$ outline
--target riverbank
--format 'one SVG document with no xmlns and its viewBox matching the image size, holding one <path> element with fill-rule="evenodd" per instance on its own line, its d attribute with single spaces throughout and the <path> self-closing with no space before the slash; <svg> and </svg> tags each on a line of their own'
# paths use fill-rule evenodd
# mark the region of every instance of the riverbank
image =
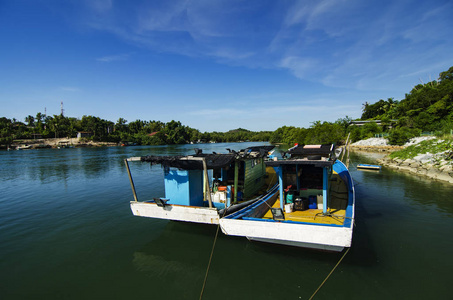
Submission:
<svg viewBox="0 0 453 300">
<path fill-rule="evenodd" d="M 16 140 L 11 144 L 10 149 L 13 150 L 39 149 L 42 148 L 63 148 L 86 147 L 96 147 L 115 146 L 119 145 L 117 143 L 101 142 L 97 142 L 83 138 L 50 138 L 48 139 L 30 139 Z"/>
<path fill-rule="evenodd" d="M 388 146 L 386 139 L 380 138 L 376 138 L 360 141 L 351 145 L 351 150 L 355 150 L 373 152 L 388 152 L 388 154 L 382 158 L 376 159 L 377 163 L 383 166 L 442 181 L 453 183 L 453 155 L 452 140 L 445 141 L 434 137 L 419 137 L 411 140 L 403 146 Z"/>
</svg>

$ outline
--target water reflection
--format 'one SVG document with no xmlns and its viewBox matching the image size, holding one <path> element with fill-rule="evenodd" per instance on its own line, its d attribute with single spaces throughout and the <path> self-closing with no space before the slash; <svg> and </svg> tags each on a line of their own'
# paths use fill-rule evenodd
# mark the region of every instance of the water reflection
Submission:
<svg viewBox="0 0 453 300">
<path fill-rule="evenodd" d="M 133 254 L 133 264 L 138 271 L 144 274 L 151 279 L 148 288 L 153 291 L 153 297 L 165 299 L 176 299 L 184 295 L 189 299 L 193 299 L 199 296 L 211 250 L 213 239 L 215 235 L 216 227 L 203 224 L 190 224 L 183 222 L 167 222 L 167 224 L 158 237 L 145 245 Z M 169 285 L 171 285 L 171 288 L 162 288 Z M 213 274 L 211 280 L 216 276 Z"/>
<path fill-rule="evenodd" d="M 451 216 L 453 215 L 453 203 L 450 199 L 453 188 L 451 184 L 431 179 L 411 173 L 404 172 L 385 167 L 379 172 L 366 172 L 350 167 L 355 183 L 361 187 L 363 185 L 367 191 L 366 195 L 372 199 L 383 210 L 389 213 L 393 211 L 397 211 L 402 214 L 412 211 L 412 206 L 419 206 L 425 211 L 433 208 L 442 213 L 446 213 Z M 379 153 L 374 156 L 368 153 L 355 153 L 351 155 L 352 166 L 362 163 L 376 164 L 375 159 L 379 157 Z"/>
<path fill-rule="evenodd" d="M 219 232 L 204 294 L 207 299 L 215 298 L 220 299 L 274 299 L 278 298 L 287 299 L 300 297 L 307 299 L 338 260 L 341 254 L 320 252 L 293 247 L 248 241 L 246 238 L 226 236 Z M 193 224 L 182 222 L 168 222 L 158 237 L 149 242 L 133 254 L 133 263 L 136 269 L 150 278 L 149 289 L 155 291 L 154 297 L 167 299 L 180 298 L 183 293 L 188 300 L 199 297 L 208 265 L 217 227 L 204 224 Z M 288 281 L 284 290 L 278 278 L 286 278 Z M 265 281 L 267 286 L 262 286 Z M 171 283 L 171 288 L 167 287 Z"/>
<path fill-rule="evenodd" d="M 0 172 L 0 181 L 11 181 L 19 179 L 24 180 L 39 181 L 42 183 L 49 183 L 59 181 L 67 182 L 70 178 L 77 180 L 98 178 L 106 176 L 110 172 L 122 174 L 126 172 L 123 160 L 128 157 L 136 156 L 155 155 L 185 155 L 194 153 L 194 148 L 201 148 L 205 153 L 209 153 L 213 151 L 220 153 L 227 153 L 226 148 L 238 150 L 254 145 L 262 145 L 263 143 L 228 143 L 223 144 L 174 145 L 160 146 L 115 147 L 89 148 L 60 149 L 44 149 L 24 151 L 4 151 L 0 152 L 0 156 L 3 166 Z"/>
</svg>

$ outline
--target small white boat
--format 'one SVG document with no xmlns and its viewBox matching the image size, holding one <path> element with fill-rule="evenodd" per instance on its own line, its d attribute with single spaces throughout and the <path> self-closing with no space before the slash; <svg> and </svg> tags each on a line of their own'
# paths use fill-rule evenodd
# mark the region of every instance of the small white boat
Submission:
<svg viewBox="0 0 453 300">
<path fill-rule="evenodd" d="M 354 219 L 355 195 L 353 181 L 347 168 L 341 161 L 337 160 L 332 145 L 308 145 L 293 147 L 287 152 L 291 158 L 274 161 L 267 161 L 266 165 L 274 167 L 279 178 L 279 193 L 278 197 L 269 196 L 219 220 L 222 231 L 227 235 L 244 236 L 250 240 L 303 247 L 331 251 L 341 251 L 346 247 L 351 247 Z"/>
<path fill-rule="evenodd" d="M 226 215 L 251 203 L 259 200 L 271 193 L 276 194 L 277 190 L 273 188 L 266 192 L 266 188 L 271 186 L 272 177 L 267 176 L 265 161 L 269 150 L 274 146 L 258 146 L 245 149 L 238 152 L 234 151 L 224 154 L 203 154 L 199 149 L 193 156 L 149 156 L 129 158 L 125 160 L 135 201 L 130 202 L 132 213 L 137 216 L 209 224 L 218 224 L 220 217 Z M 129 166 L 131 161 L 139 161 L 162 165 L 164 173 L 165 197 L 158 197 L 144 201 L 138 201 Z M 273 179 L 276 183 L 276 176 L 272 168 L 268 168 L 274 175 Z"/>
<path fill-rule="evenodd" d="M 74 148 L 74 147 L 71 143 L 70 145 L 70 141 L 59 141 L 57 147 L 59 149 Z"/>
<path fill-rule="evenodd" d="M 23 150 L 32 149 L 32 145 L 28 145 L 27 144 L 23 145 L 19 145 L 16 149 L 17 150 Z"/>
<path fill-rule="evenodd" d="M 377 170 L 377 171 L 381 170 L 381 166 L 377 165 L 365 164 L 358 164 L 357 167 L 357 169 L 373 170 Z"/>
</svg>

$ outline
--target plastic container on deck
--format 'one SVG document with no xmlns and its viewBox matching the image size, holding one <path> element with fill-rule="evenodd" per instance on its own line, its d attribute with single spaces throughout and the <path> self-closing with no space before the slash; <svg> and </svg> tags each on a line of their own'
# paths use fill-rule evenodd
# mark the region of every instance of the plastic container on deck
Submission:
<svg viewBox="0 0 453 300">
<path fill-rule="evenodd" d="M 289 204 L 294 202 L 294 195 L 292 193 L 288 193 L 286 196 L 286 203 Z"/>
<path fill-rule="evenodd" d="M 317 201 L 317 196 L 315 195 L 311 195 L 308 197 L 309 205 L 309 209 L 316 209 L 318 208 Z"/>
<path fill-rule="evenodd" d="M 291 203 L 289 204 L 285 204 L 285 213 L 291 213 L 293 210 L 293 205 L 295 204 Z"/>
<path fill-rule="evenodd" d="M 307 198 L 301 197 L 303 198 L 299 197 L 295 199 L 294 206 L 294 210 L 297 211 L 303 211 L 308 209 L 309 207 L 309 203 Z"/>
</svg>

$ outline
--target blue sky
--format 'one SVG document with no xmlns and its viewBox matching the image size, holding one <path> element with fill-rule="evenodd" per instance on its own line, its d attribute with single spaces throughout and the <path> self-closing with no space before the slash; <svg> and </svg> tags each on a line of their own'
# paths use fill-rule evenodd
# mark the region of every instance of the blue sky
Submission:
<svg viewBox="0 0 453 300">
<path fill-rule="evenodd" d="M 65 116 L 80 118 L 84 115 L 92 115 L 116 122 L 121 116 L 129 121 L 140 120 L 178 121 L 201 131 L 226 131 L 240 127 L 252 130 L 274 130 L 282 126 L 309 127 L 313 121 L 334 121 L 345 116 L 360 118 L 362 104 L 392 97 L 399 100 L 418 83 L 437 79 L 439 73 L 453 66 L 453 2 L 448 0 L 380 1 L 346 0 L 288 1 L 249 0 L 157 1 L 74 0 L 70 1 L 14 1 L 2 0 L 0 4 L 0 116 L 22 120 L 46 109 L 48 115 L 60 114 L 60 101 L 64 102 Z"/>
</svg>

